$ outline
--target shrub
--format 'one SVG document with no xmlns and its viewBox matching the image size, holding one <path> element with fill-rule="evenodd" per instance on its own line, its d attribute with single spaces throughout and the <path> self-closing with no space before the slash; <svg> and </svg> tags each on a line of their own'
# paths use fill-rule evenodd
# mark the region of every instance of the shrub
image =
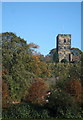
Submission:
<svg viewBox="0 0 83 120">
<path fill-rule="evenodd" d="M 3 118 L 29 118 L 33 119 L 42 118 L 49 118 L 48 111 L 39 107 L 37 108 L 36 108 L 33 106 L 27 103 L 23 103 L 21 104 L 13 105 L 7 109 L 3 110 Z"/>
<path fill-rule="evenodd" d="M 56 118 L 80 118 L 80 116 L 82 115 L 78 114 L 80 110 L 77 104 L 70 95 L 59 89 L 55 89 L 57 90 L 53 90 L 52 93 L 48 99 L 49 101 L 47 105 L 46 106 L 50 112 L 50 115 Z"/>
</svg>

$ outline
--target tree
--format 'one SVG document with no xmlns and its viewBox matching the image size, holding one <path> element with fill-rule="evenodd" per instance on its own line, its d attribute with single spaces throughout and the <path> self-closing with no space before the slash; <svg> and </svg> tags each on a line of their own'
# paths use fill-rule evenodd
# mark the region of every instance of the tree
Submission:
<svg viewBox="0 0 83 120">
<path fill-rule="evenodd" d="M 72 78 L 71 80 L 67 81 L 66 86 L 66 90 L 71 96 L 75 97 L 75 100 L 79 102 L 82 102 L 82 86 L 80 80 L 79 80 L 76 78 Z"/>
<path fill-rule="evenodd" d="M 33 48 L 39 48 L 39 46 L 33 43 L 31 43 L 27 45 L 30 47 Z"/>
<path fill-rule="evenodd" d="M 10 93 L 8 84 L 3 80 L 2 83 L 2 104 L 3 108 L 5 108 L 9 107 L 9 106 L 11 103 Z"/>
<path fill-rule="evenodd" d="M 77 116 L 79 109 L 78 111 L 78 107 L 76 103 L 69 94 L 59 88 L 54 89 L 52 90 L 50 95 L 48 99 L 48 102 L 46 106 L 50 112 L 50 115 L 55 118 L 74 118 L 78 116 L 78 114 Z"/>
<path fill-rule="evenodd" d="M 58 63 L 59 62 L 58 53 L 56 48 L 53 49 L 49 51 L 51 52 L 49 54 L 51 55 L 53 62 Z"/>
<path fill-rule="evenodd" d="M 73 55 L 76 56 L 81 56 L 82 52 L 79 48 L 72 48 L 70 49 Z"/>
<path fill-rule="evenodd" d="M 45 78 L 46 77 L 50 77 L 51 73 L 50 75 L 50 71 L 47 64 L 43 61 L 42 61 L 40 57 L 42 56 L 39 55 L 32 55 L 32 62 L 30 64 L 32 72 L 38 77 Z"/>
<path fill-rule="evenodd" d="M 28 96 L 26 97 L 27 101 L 31 101 L 29 102 L 36 104 L 40 104 L 41 105 L 45 103 L 45 97 L 48 89 L 46 84 L 45 83 L 45 82 L 40 79 L 38 80 L 35 81 L 37 82 L 32 83 L 31 87 L 30 85 Z"/>
<path fill-rule="evenodd" d="M 32 82 L 35 75 L 32 73 L 30 63 L 32 60 L 32 50 L 27 44 L 25 40 L 19 37 L 18 37 L 13 33 L 3 33 L 2 36 L 2 69 L 4 72 L 3 77 L 2 75 L 3 80 L 7 81 L 7 82 L 10 87 L 10 95 L 13 102 L 13 100 L 20 101 L 23 96 L 24 98 L 24 96 L 26 92 L 26 87 L 28 90 L 28 88 Z"/>
<path fill-rule="evenodd" d="M 48 63 L 52 63 L 53 61 L 52 56 L 49 54 L 45 56 L 45 62 Z"/>
</svg>

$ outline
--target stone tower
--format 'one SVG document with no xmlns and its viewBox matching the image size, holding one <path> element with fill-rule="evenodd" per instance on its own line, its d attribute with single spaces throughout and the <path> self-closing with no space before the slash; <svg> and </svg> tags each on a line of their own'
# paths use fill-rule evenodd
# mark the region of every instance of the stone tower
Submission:
<svg viewBox="0 0 83 120">
<path fill-rule="evenodd" d="M 71 35 L 69 34 L 58 34 L 57 39 L 57 52 L 58 54 L 59 62 L 61 62 L 61 60 L 66 59 L 67 61 L 71 61 L 71 50 L 70 52 L 71 44 Z"/>
</svg>

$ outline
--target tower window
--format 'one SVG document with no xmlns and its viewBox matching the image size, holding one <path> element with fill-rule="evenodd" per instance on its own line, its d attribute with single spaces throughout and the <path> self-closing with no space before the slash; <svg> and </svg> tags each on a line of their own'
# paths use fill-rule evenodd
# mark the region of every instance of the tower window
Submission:
<svg viewBox="0 0 83 120">
<path fill-rule="evenodd" d="M 66 47 L 63 48 L 66 49 Z"/>
<path fill-rule="evenodd" d="M 66 39 L 64 39 L 64 43 L 66 43 Z"/>
</svg>

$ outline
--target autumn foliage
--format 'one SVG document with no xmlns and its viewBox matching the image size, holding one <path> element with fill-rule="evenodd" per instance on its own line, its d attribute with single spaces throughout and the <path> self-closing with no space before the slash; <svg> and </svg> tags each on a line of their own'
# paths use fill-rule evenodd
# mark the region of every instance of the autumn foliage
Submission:
<svg viewBox="0 0 83 120">
<path fill-rule="evenodd" d="M 2 33 L 2 72 L 0 72 L 0 75 L 2 75 L 2 88 L 0 89 L 2 93 L 2 102 L 3 100 L 2 106 L 3 114 L 3 118 L 30 118 L 34 119 L 40 118 L 38 119 L 48 118 L 48 114 L 51 118 L 83 118 L 83 80 L 80 80 L 83 76 L 81 72 L 81 61 L 78 62 L 80 63 L 58 63 L 58 57 L 57 52 L 55 48 L 51 50 L 51 52 L 45 56 L 35 50 L 36 49 L 40 47 L 34 43 L 27 44 L 27 41 L 17 36 L 13 33 Z M 50 88 L 50 93 L 49 91 Z"/>
<path fill-rule="evenodd" d="M 30 47 L 33 48 L 39 48 L 39 46 L 33 43 L 31 43 L 27 45 Z"/>
<path fill-rule="evenodd" d="M 38 104 L 43 104 L 45 101 L 46 91 L 47 93 L 48 88 L 44 81 L 40 79 L 38 80 L 31 85 L 29 91 L 29 93 L 27 97 L 27 100 L 33 103 Z"/>
<path fill-rule="evenodd" d="M 32 61 L 31 66 L 34 68 L 32 69 L 33 73 L 35 73 L 37 76 L 42 77 L 50 77 L 51 76 L 50 69 L 49 70 L 47 64 L 43 61 L 41 61 L 41 55 L 32 55 L 33 63 Z"/>
<path fill-rule="evenodd" d="M 9 94 L 10 94 L 9 88 L 7 83 L 3 80 L 2 83 L 2 105 L 5 109 L 6 108 L 9 106 L 10 102 L 10 98 Z"/>
<path fill-rule="evenodd" d="M 72 95 L 73 96 L 74 96 L 77 101 L 80 102 L 82 101 L 82 86 L 80 80 L 76 79 L 78 78 L 72 78 L 74 79 L 70 80 L 67 82 L 66 91 Z"/>
</svg>

